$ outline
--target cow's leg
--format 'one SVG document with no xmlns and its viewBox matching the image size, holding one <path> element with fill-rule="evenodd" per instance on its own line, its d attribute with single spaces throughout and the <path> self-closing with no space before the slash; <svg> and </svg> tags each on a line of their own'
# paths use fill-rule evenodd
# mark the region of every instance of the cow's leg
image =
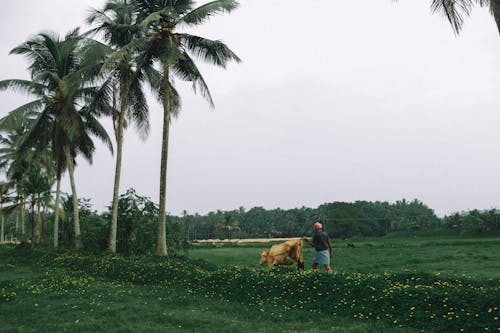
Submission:
<svg viewBox="0 0 500 333">
<path fill-rule="evenodd" d="M 296 253 L 297 255 L 297 269 L 300 270 L 305 270 L 303 258 L 303 244 L 301 240 L 297 245 L 297 249 Z"/>
<path fill-rule="evenodd" d="M 305 269 L 304 264 L 303 262 L 299 261 L 297 261 L 297 269 L 298 271 L 303 270 Z"/>
</svg>

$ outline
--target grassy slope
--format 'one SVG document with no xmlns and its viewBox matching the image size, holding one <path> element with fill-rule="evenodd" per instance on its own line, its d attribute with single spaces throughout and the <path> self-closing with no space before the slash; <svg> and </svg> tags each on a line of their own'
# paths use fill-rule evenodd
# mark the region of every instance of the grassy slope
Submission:
<svg viewBox="0 0 500 333">
<path fill-rule="evenodd" d="M 274 308 L 245 306 L 230 302 L 222 302 L 214 298 L 201 298 L 179 290 L 167 290 L 156 285 L 146 285 L 140 286 L 68 271 L 63 269 L 38 265 L 37 258 L 14 257 L 12 249 L 0 248 L 0 292 L 2 286 L 15 285 L 18 292 L 12 301 L 5 303 L 0 302 L 0 332 L 174 332 L 359 332 L 399 332 L 396 328 L 384 326 L 382 323 L 362 322 L 307 313 L 296 310 L 292 310 L 277 315 Z"/>
<path fill-rule="evenodd" d="M 444 275 L 457 275 L 464 276 L 474 279 L 498 279 L 500 275 L 500 238 L 471 238 L 467 239 L 457 238 L 405 238 L 401 239 L 387 238 L 374 238 L 374 239 L 354 241 L 356 248 L 347 248 L 345 241 L 334 241 L 335 258 L 332 264 L 334 270 L 341 272 L 378 273 L 413 271 L 431 273 L 440 273 Z M 192 249 L 189 253 L 193 259 L 202 259 L 218 265 L 237 265 L 259 269 L 260 247 L 230 247 L 224 248 L 222 244 L 222 248 L 206 249 Z M 304 255 L 304 259 L 307 267 L 311 268 L 312 248 L 306 247 Z M 267 247 L 263 243 L 262 248 Z"/>
</svg>

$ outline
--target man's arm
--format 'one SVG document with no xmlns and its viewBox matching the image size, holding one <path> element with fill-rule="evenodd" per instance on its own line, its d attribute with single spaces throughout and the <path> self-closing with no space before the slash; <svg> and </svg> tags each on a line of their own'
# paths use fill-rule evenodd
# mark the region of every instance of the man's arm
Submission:
<svg viewBox="0 0 500 333">
<path fill-rule="evenodd" d="M 333 258 L 334 254 L 332 245 L 330 239 L 327 240 L 327 241 L 329 249 L 330 257 Z"/>
<path fill-rule="evenodd" d="M 314 245 L 308 238 L 304 237 L 302 239 L 308 243 L 311 247 L 314 247 Z"/>
</svg>

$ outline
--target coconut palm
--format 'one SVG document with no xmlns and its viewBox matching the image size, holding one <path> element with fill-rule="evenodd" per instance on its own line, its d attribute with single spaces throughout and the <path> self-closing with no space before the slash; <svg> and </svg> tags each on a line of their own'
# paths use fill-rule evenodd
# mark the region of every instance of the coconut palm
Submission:
<svg viewBox="0 0 500 333">
<path fill-rule="evenodd" d="M 21 145 L 29 128 L 34 123 L 34 114 L 28 110 L 21 112 L 15 110 L 12 114 L 7 117 L 0 119 L 0 170 L 4 171 L 9 184 L 17 191 L 17 195 L 14 201 L 18 203 L 17 207 L 21 218 L 20 221 L 21 237 L 24 237 L 26 231 L 24 201 L 21 189 L 21 183 L 22 179 L 29 167 L 33 154 L 32 150 L 21 150 Z M 16 234 L 18 230 L 18 223 L 16 223 Z"/>
<path fill-rule="evenodd" d="M 147 103 L 142 87 L 142 83 L 146 78 L 145 72 L 149 73 L 155 70 L 147 66 L 143 68 L 137 66 L 135 54 L 131 53 L 117 62 L 113 68 L 109 68 L 107 75 L 112 78 L 114 88 L 113 93 L 113 120 L 117 151 L 112 206 L 112 216 L 109 235 L 108 246 L 108 251 L 116 253 L 118 205 L 118 200 L 121 172 L 124 131 L 128 122 L 133 122 L 143 138 L 149 133 L 149 119 Z M 87 19 L 87 23 L 98 25 L 90 32 L 101 33 L 110 48 L 109 52 L 114 52 L 132 42 L 141 30 L 135 23 L 135 7 L 126 0 L 110 0 L 101 10 L 93 10 Z"/>
<path fill-rule="evenodd" d="M 485 7 L 489 7 L 492 14 L 493 14 L 498 29 L 500 32 L 500 0 L 432 0 L 431 8 L 433 12 L 440 13 L 447 17 L 454 31 L 458 34 L 462 28 L 464 23 L 464 17 L 469 16 L 472 10 L 476 6 Z"/>
<path fill-rule="evenodd" d="M 0 181 L 0 243 L 5 241 L 5 215 L 3 211 L 3 209 L 4 203 L 8 201 L 8 197 L 10 189 L 11 189 L 12 183 L 4 181 Z"/>
<path fill-rule="evenodd" d="M 69 172 L 74 201 L 75 247 L 81 248 L 78 206 L 74 176 L 74 161 L 77 155 L 81 155 L 90 162 L 95 148 L 91 135 L 99 138 L 112 149 L 109 137 L 97 118 L 102 112 L 109 111 L 109 85 L 103 84 L 98 88 L 90 85 L 97 77 L 100 66 L 99 59 L 103 58 L 104 51 L 89 39 L 79 37 L 78 28 L 68 34 L 62 39 L 54 33 L 42 33 L 13 49 L 10 54 L 24 54 L 30 63 L 31 80 L 8 80 L 0 81 L 0 90 L 9 89 L 19 90 L 35 97 L 35 100 L 20 107 L 13 111 L 3 120 L 4 124 L 12 123 L 20 114 L 30 112 L 38 115 L 21 144 L 21 150 L 51 148 L 55 165 L 57 185 L 55 207 L 54 246 L 57 247 L 57 239 L 60 184 L 62 174 L 66 168 Z"/>
<path fill-rule="evenodd" d="M 9 214 L 15 210 L 21 210 L 22 222 L 22 229 L 25 230 L 24 219 L 24 206 L 29 202 L 39 205 L 41 202 L 42 195 L 46 194 L 53 183 L 54 173 L 53 163 L 48 149 L 42 150 L 22 149 L 22 143 L 28 130 L 28 124 L 33 123 L 33 119 L 30 119 L 28 115 L 24 115 L 28 117 L 18 120 L 10 130 L 1 129 L 0 146 L 0 165 L 6 172 L 7 182 L 1 183 L 0 188 L 0 201 L 2 208 L 1 212 L 3 221 L 4 216 Z M 31 232 L 31 241 L 33 246 L 35 242 L 34 227 L 34 221 L 33 216 L 34 210 L 32 205 L 30 218 Z M 6 192 L 15 187 L 18 193 L 17 197 L 12 197 Z M 42 225 L 40 212 L 38 212 L 39 228 L 39 239 L 41 240 Z M 5 122 L 1 121 L 1 125 L 6 126 Z M 3 209 L 5 203 L 10 204 Z M 30 196 L 30 200 L 25 199 Z"/>
<path fill-rule="evenodd" d="M 130 0 L 136 9 L 137 18 L 141 29 L 141 35 L 119 51 L 109 60 L 107 66 L 118 62 L 129 54 L 137 52 L 140 54 L 140 64 L 153 64 L 159 68 L 161 75 L 150 79 L 154 82 L 153 87 L 157 87 L 157 97 L 163 106 L 163 125 L 161 155 L 159 203 L 159 216 L 157 246 L 157 255 L 167 255 L 166 234 L 166 182 L 170 122 L 179 104 L 176 91 L 173 84 L 173 77 L 192 82 L 195 91 L 199 91 L 213 107 L 213 102 L 209 91 L 204 79 L 196 66 L 192 56 L 217 66 L 225 68 L 229 61 L 241 61 L 224 43 L 218 40 L 212 40 L 178 31 L 179 28 L 196 26 L 208 21 L 211 16 L 233 11 L 239 4 L 233 0 L 215 0 L 194 9 L 195 2 L 191 0 Z"/>
<path fill-rule="evenodd" d="M 53 182 L 52 180 L 53 176 L 50 169 L 45 167 L 43 160 L 38 157 L 42 155 L 33 155 L 34 159 L 31 161 L 30 165 L 21 182 L 21 188 L 24 195 L 29 199 L 25 200 L 29 207 L 29 218 L 31 234 L 31 244 L 33 248 L 36 242 L 35 231 L 35 214 L 38 215 L 38 221 L 40 218 L 40 213 L 39 208 L 41 204 L 41 199 L 44 194 L 49 193 Z M 41 232 L 40 228 L 42 228 L 40 221 L 39 223 L 39 232 Z M 38 207 L 38 213 L 35 213 L 35 208 Z"/>
</svg>

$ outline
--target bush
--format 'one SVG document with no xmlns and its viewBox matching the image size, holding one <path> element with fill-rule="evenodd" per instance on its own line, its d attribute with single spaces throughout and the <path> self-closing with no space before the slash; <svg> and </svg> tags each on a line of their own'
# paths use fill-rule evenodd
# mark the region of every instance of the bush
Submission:
<svg viewBox="0 0 500 333">
<path fill-rule="evenodd" d="M 113 256 L 97 257 L 83 257 L 71 255 L 58 257 L 50 263 L 73 272 L 81 271 L 90 274 L 124 282 L 144 284 L 159 284 L 167 288 L 181 288 L 190 293 L 255 306 L 269 305 L 282 310 L 297 309 L 336 316 L 349 317 L 359 320 L 381 320 L 402 327 L 414 327 L 427 331 L 450 332 L 475 332 L 489 330 L 493 331 L 498 322 L 500 290 L 495 280 L 471 281 L 460 278 L 443 278 L 437 275 L 405 273 L 395 274 L 379 274 L 335 273 L 331 275 L 309 272 L 298 274 L 286 268 L 281 268 L 270 273 L 264 271 L 237 267 L 208 269 L 200 263 L 170 259 L 153 258 L 148 260 L 129 260 Z"/>
</svg>

